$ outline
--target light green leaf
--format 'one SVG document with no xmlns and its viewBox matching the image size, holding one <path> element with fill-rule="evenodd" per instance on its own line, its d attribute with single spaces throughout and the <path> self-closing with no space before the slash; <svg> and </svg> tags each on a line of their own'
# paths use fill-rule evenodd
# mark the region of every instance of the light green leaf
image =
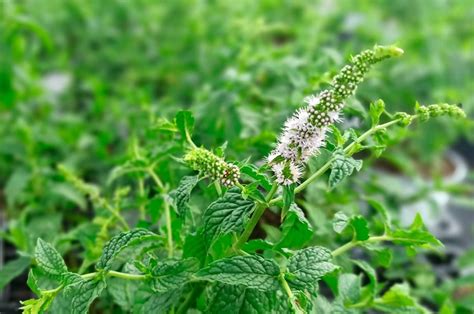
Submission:
<svg viewBox="0 0 474 314">
<path fill-rule="evenodd" d="M 118 278 L 109 278 L 107 281 L 107 290 L 112 297 L 113 301 L 119 305 L 125 312 L 130 312 L 133 307 L 135 303 L 135 294 L 139 287 L 140 282 Z"/>
<path fill-rule="evenodd" d="M 343 302 L 345 306 L 351 305 L 356 303 L 360 300 L 361 294 L 361 277 L 354 274 L 340 274 L 338 281 L 338 288 L 339 296 Z"/>
<path fill-rule="evenodd" d="M 215 281 L 231 285 L 239 285 L 264 291 L 267 290 L 275 290 L 279 288 L 278 275 L 280 274 L 280 270 L 278 266 L 275 262 L 256 255 L 250 255 L 246 256 L 237 256 L 218 260 L 210 264 L 196 274 L 198 278 L 211 281 Z"/>
<path fill-rule="evenodd" d="M 218 237 L 233 232 L 240 232 L 243 228 L 244 223 L 250 215 L 254 204 L 252 201 L 243 199 L 238 188 L 233 188 L 226 192 L 225 195 L 214 202 L 205 210 L 203 219 L 204 223 L 204 232 L 208 245 Z"/>
<path fill-rule="evenodd" d="M 350 225 L 353 230 L 355 239 L 361 241 L 367 240 L 369 237 L 369 233 L 368 222 L 364 217 L 359 215 L 350 217 L 346 216 L 343 212 L 339 212 L 335 214 L 333 221 L 333 229 L 338 233 L 342 233 Z"/>
<path fill-rule="evenodd" d="M 298 249 L 305 245 L 313 236 L 314 231 L 311 225 L 305 216 L 303 211 L 294 203 L 290 206 L 289 210 L 281 227 L 282 231 L 281 238 L 279 242 L 275 245 L 279 248 L 283 248 Z"/>
<path fill-rule="evenodd" d="M 0 291 L 2 291 L 5 286 L 13 279 L 21 274 L 27 269 L 31 262 L 31 258 L 21 256 L 16 259 L 8 262 L 0 269 Z"/>
<path fill-rule="evenodd" d="M 176 190 L 172 191 L 170 194 L 174 202 L 174 206 L 180 216 L 184 216 L 188 210 L 188 204 L 191 192 L 194 188 L 198 182 L 198 176 L 186 176 L 181 179 L 179 184 Z"/>
<path fill-rule="evenodd" d="M 126 249 L 130 247 L 137 246 L 142 247 L 145 245 L 155 245 L 162 239 L 150 231 L 143 229 L 135 229 L 130 231 L 120 233 L 111 239 L 104 247 L 102 255 L 99 261 L 96 266 L 97 270 L 103 269 L 107 270 L 110 269 L 120 253 Z"/>
<path fill-rule="evenodd" d="M 353 260 L 353 263 L 357 265 L 359 267 L 366 273 L 369 280 L 369 284 L 364 287 L 368 287 L 367 291 L 371 300 L 374 297 L 377 290 L 377 277 L 376 272 L 372 266 L 366 262 L 361 260 Z"/>
<path fill-rule="evenodd" d="M 199 270 L 199 263 L 197 259 L 192 258 L 179 261 L 166 261 L 157 265 L 152 271 L 152 289 L 157 292 L 161 293 L 180 288 L 190 280 L 192 275 Z"/>
<path fill-rule="evenodd" d="M 176 125 L 178 129 L 181 134 L 183 139 L 187 139 L 187 133 L 189 136 L 192 135 L 195 120 L 191 112 L 189 111 L 179 111 L 176 115 L 175 119 Z"/>
<path fill-rule="evenodd" d="M 385 105 L 383 101 L 383 100 L 380 99 L 376 101 L 371 103 L 370 106 L 369 113 L 371 120 L 372 124 L 372 128 L 373 127 L 379 124 L 380 117 L 382 113 L 383 113 L 385 109 Z"/>
<path fill-rule="evenodd" d="M 288 271 L 286 278 L 290 285 L 297 289 L 301 290 L 313 288 L 315 287 L 319 279 L 326 274 L 331 272 L 338 267 L 331 263 L 332 259 L 331 251 L 323 247 L 318 247 L 316 246 L 303 249 L 296 252 L 289 260 L 287 269 Z"/>
<path fill-rule="evenodd" d="M 430 313 L 417 303 L 416 299 L 410 296 L 410 290 L 408 284 L 404 283 L 405 284 L 396 284 L 389 289 L 381 298 L 378 298 L 374 301 L 375 309 L 390 313 L 403 314 L 407 313 L 414 314 L 418 314 Z"/>
<path fill-rule="evenodd" d="M 389 214 L 387 210 L 384 205 L 380 202 L 372 198 L 367 198 L 367 200 L 368 204 L 372 207 L 379 213 L 383 220 L 384 225 L 388 226 L 387 227 L 386 229 L 390 229 L 392 227 L 391 223 L 391 219 Z"/>
<path fill-rule="evenodd" d="M 205 313 L 216 314 L 226 313 L 227 314 L 233 314 L 248 313 L 252 314 L 263 313 L 289 313 L 288 298 L 279 290 L 275 291 L 263 291 L 247 288 L 244 286 L 236 286 L 221 284 L 216 284 L 211 287 L 209 294 L 209 302 Z"/>
<path fill-rule="evenodd" d="M 346 156 L 342 150 L 338 150 L 334 152 L 334 160 L 331 164 L 331 172 L 328 183 L 330 188 L 334 188 L 338 184 L 345 178 L 349 176 L 353 173 L 354 169 L 360 171 L 362 164 L 362 160 L 356 160 L 351 157 Z"/>
<path fill-rule="evenodd" d="M 418 247 L 431 248 L 436 247 L 443 246 L 441 242 L 437 239 L 429 232 L 426 230 L 421 217 L 418 213 L 409 229 L 397 229 L 388 233 L 393 242 L 397 244 L 414 247 Z"/>
<path fill-rule="evenodd" d="M 38 266 L 48 274 L 55 278 L 59 278 L 68 271 L 64 261 L 62 257 L 56 250 L 52 245 L 44 241 L 40 238 L 38 238 L 34 256 L 37 262 Z"/>
</svg>

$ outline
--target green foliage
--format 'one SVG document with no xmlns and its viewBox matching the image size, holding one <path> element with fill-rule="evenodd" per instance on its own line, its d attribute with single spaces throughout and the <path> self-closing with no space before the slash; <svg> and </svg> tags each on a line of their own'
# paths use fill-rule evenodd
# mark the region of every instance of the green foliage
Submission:
<svg viewBox="0 0 474 314">
<path fill-rule="evenodd" d="M 310 247 L 298 251 L 289 259 L 287 279 L 289 281 L 290 285 L 299 290 L 312 289 L 316 285 L 318 280 L 325 275 L 337 269 L 337 266 L 332 263 L 332 259 L 331 252 L 327 249 L 323 247 Z"/>
<path fill-rule="evenodd" d="M 197 2 L 180 0 L 167 3 L 152 1 L 105 3 L 98 1 L 4 1 L 1 6 L 0 115 L 0 207 L 5 208 L 7 224 L 0 237 L 15 246 L 20 256 L 0 269 L 0 289 L 30 266 L 27 284 L 37 297 L 21 303 L 24 313 L 82 313 L 93 312 L 142 313 L 363 313 L 377 311 L 392 313 L 425 313 L 424 303 L 444 313 L 467 309 L 472 303 L 468 298 L 451 298 L 473 284 L 470 277 L 429 286 L 419 269 L 429 267 L 413 257 L 414 248 L 442 250 L 441 242 L 425 228 L 420 215 L 408 229 L 400 225 L 399 209 L 412 199 L 425 199 L 434 188 L 449 189 L 440 180 L 413 196 L 396 197 L 393 185 L 383 179 L 377 157 L 411 177 L 419 175 L 423 165 L 432 177 L 441 172 L 441 153 L 462 134 L 472 136 L 472 125 L 463 110 L 472 115 L 470 44 L 473 40 L 464 27 L 471 21 L 466 4 L 435 1 L 428 6 L 421 1 L 383 3 L 343 1 L 334 5 L 293 0 L 282 6 L 271 1 Z M 318 155 L 308 160 L 308 169 L 293 168 L 301 177 L 289 186 L 273 177 L 266 157 L 273 147 L 282 123 L 307 95 L 324 90 L 320 105 L 311 115 L 312 125 L 327 127 L 329 113 L 345 104 L 343 122 L 330 125 Z M 404 52 L 396 46 L 377 46 L 356 55 L 354 49 L 392 40 L 395 33 L 408 52 L 400 61 L 382 64 L 370 74 L 368 70 L 374 64 Z M 436 104 L 411 108 L 416 97 L 460 103 L 464 106 Z M 356 96 L 352 95 L 365 76 L 367 81 Z M 460 268 L 470 264 L 469 255 L 460 260 Z M 408 128 L 417 121 L 427 121 L 424 125 Z M 358 246 L 364 254 L 350 254 Z M 317 289 L 322 280 L 329 289 Z"/>
<path fill-rule="evenodd" d="M 256 255 L 248 255 L 246 256 L 238 256 L 222 259 L 214 262 L 199 271 L 196 275 L 197 277 L 205 280 L 214 281 L 225 284 L 232 285 L 241 285 L 246 287 L 263 291 L 271 290 L 275 290 L 279 287 L 278 280 L 280 270 L 278 266 L 274 261 L 266 259 Z"/>
</svg>

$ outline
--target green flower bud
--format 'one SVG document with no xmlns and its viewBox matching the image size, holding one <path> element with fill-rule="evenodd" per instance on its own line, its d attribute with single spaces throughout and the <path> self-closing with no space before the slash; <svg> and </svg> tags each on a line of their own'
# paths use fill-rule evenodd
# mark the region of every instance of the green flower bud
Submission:
<svg viewBox="0 0 474 314">
<path fill-rule="evenodd" d="M 231 187 L 237 183 L 240 176 L 240 169 L 235 165 L 228 163 L 222 158 L 203 148 L 194 148 L 187 153 L 184 157 L 184 161 L 193 169 L 200 172 L 201 174 L 209 177 L 214 180 L 219 180 L 221 184 L 227 187 Z"/>
</svg>

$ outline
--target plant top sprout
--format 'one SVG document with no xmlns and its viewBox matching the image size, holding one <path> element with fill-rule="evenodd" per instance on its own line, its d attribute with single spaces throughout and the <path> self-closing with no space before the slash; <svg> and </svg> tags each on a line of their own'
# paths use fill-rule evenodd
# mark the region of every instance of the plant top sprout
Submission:
<svg viewBox="0 0 474 314">
<path fill-rule="evenodd" d="M 390 269 L 394 253 L 403 247 L 412 257 L 422 250 L 438 250 L 444 245 L 426 229 L 421 216 L 417 215 L 409 227 L 400 226 L 381 201 L 361 195 L 354 206 L 366 206 L 374 213 L 370 215 L 335 212 L 330 221 L 309 219 L 313 214 L 302 193 L 311 186 L 318 186 L 325 193 L 348 189 L 344 181 L 355 172 L 365 172 L 363 159 L 379 156 L 384 149 L 395 142 L 391 134 L 405 135 L 410 125 L 443 116 L 461 120 L 466 116 L 461 108 L 452 104 L 414 105 L 412 112 L 390 112 L 382 100 L 371 102 L 369 111 L 370 127 L 366 129 L 340 128 L 347 99 L 354 94 L 368 72 L 380 62 L 391 62 L 404 54 L 399 46 L 375 46 L 356 55 L 333 77 L 329 87 L 301 99 L 303 105 L 287 118 L 268 158 L 251 163 L 250 159 L 234 160 L 225 156 L 225 147 L 205 147 L 195 140 L 200 134 L 193 134 L 195 121 L 191 111 L 179 111 L 173 121 L 155 119 L 153 126 L 165 134 L 166 143 L 178 147 L 162 155 L 142 146 L 139 140 L 132 141 L 130 157 L 111 172 L 111 182 L 128 175 L 128 185 L 116 185 L 113 196 L 103 195 L 103 188 L 92 185 L 80 178 L 66 165 L 60 165 L 57 170 L 79 192 L 85 195 L 100 214 L 93 218 L 98 237 L 91 239 L 83 236 L 88 230 L 78 230 L 68 236 L 80 238 L 81 263 L 69 264 L 60 253 L 61 241 L 49 243 L 41 238 L 37 240 L 27 284 L 37 297 L 22 301 L 21 309 L 26 313 L 86 313 L 99 305 L 123 313 L 428 313 L 429 309 L 419 302 L 419 295 L 412 293 L 409 282 L 388 282 L 375 268 Z M 177 186 L 169 177 L 161 176 L 158 170 L 171 165 L 180 169 Z M 140 200 L 131 213 L 122 211 L 128 204 L 132 194 Z M 204 207 L 194 205 L 205 195 L 215 199 Z M 443 313 L 451 313 L 447 302 L 443 307 Z M 326 227 L 327 237 L 317 236 Z"/>
</svg>

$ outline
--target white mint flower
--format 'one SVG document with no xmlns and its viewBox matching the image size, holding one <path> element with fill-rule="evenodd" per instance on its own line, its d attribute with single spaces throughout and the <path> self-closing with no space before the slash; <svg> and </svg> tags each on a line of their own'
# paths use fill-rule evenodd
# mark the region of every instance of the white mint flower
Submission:
<svg viewBox="0 0 474 314">
<path fill-rule="evenodd" d="M 325 144 L 326 135 L 329 125 L 342 121 L 340 114 L 345 99 L 354 93 L 358 85 L 362 82 L 364 74 L 369 70 L 370 66 L 384 59 L 395 56 L 399 56 L 403 51 L 396 47 L 375 46 L 373 50 L 367 50 L 353 57 L 350 64 L 343 67 L 339 74 L 334 77 L 331 83 L 331 87 L 317 95 L 309 95 L 302 100 L 308 105 L 298 110 L 285 122 L 282 133 L 279 138 L 276 147 L 267 158 L 276 177 L 278 183 L 286 185 L 295 183 L 302 177 L 304 165 L 310 157 L 318 153 Z"/>
</svg>

